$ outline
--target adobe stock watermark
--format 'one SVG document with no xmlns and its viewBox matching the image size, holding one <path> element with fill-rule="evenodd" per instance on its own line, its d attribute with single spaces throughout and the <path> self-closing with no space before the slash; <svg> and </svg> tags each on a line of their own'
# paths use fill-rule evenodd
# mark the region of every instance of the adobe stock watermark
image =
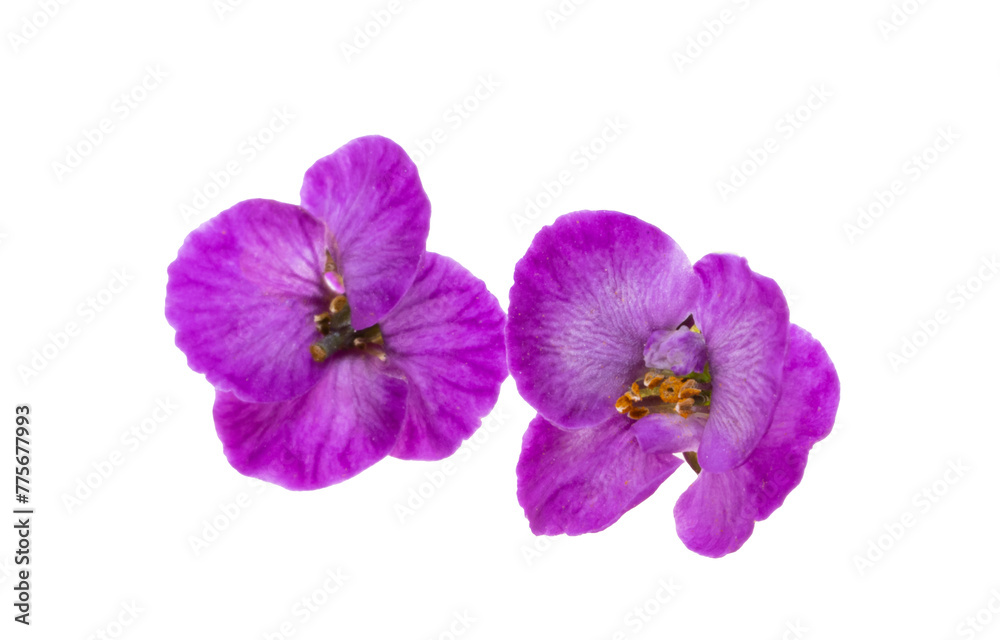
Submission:
<svg viewBox="0 0 1000 640">
<path fill-rule="evenodd" d="M 805 637 L 808 630 L 799 620 L 786 622 L 780 636 L 775 635 L 774 638 L 780 638 L 780 640 L 800 640 Z"/>
<path fill-rule="evenodd" d="M 247 510 L 255 504 L 254 495 L 258 498 L 270 488 L 270 484 L 254 478 L 246 478 L 248 489 L 239 491 L 232 497 L 219 503 L 215 513 L 202 521 L 197 532 L 188 536 L 188 544 L 195 556 L 199 556 L 218 541 L 223 535 Z"/>
<path fill-rule="evenodd" d="M 474 623 L 478 622 L 478 618 L 474 617 L 468 610 L 459 611 L 455 612 L 444 630 L 432 637 L 435 640 L 453 640 L 462 637 L 472 629 Z"/>
<path fill-rule="evenodd" d="M 483 421 L 479 429 L 468 439 L 464 442 L 455 454 L 441 462 L 437 469 L 423 474 L 422 479 L 409 489 L 406 497 L 399 500 L 393 505 L 393 510 L 401 525 L 405 524 L 420 510 L 459 472 L 460 468 L 478 452 L 507 422 L 508 416 L 503 413 L 503 407 L 498 405 Z"/>
<path fill-rule="evenodd" d="M 544 11 L 544 16 L 552 31 L 556 31 L 560 26 L 568 22 L 576 13 L 579 7 L 587 4 L 588 0 L 560 0 Z"/>
<path fill-rule="evenodd" d="M 0 558 L 0 585 L 3 585 L 8 578 L 17 577 L 18 571 L 13 562 L 10 559 L 6 558 Z"/>
<path fill-rule="evenodd" d="M 423 167 L 426 163 L 448 140 L 450 134 L 458 131 L 486 102 L 490 100 L 502 85 L 494 77 L 492 73 L 484 73 L 479 76 L 476 85 L 468 94 L 445 109 L 442 116 L 442 124 L 433 128 L 426 136 L 419 136 L 414 144 L 416 148 L 410 155 L 417 167 Z"/>
<path fill-rule="evenodd" d="M 716 181 L 716 188 L 723 202 L 727 202 L 729 198 L 743 188 L 758 171 L 765 166 L 769 159 L 780 151 L 781 145 L 779 138 L 787 142 L 793 139 L 802 128 L 807 123 L 833 99 L 834 95 L 824 84 L 810 86 L 807 98 L 797 106 L 784 113 L 774 124 L 775 136 L 769 136 L 760 143 L 747 149 L 746 159 L 730 165 L 729 178 Z"/>
<path fill-rule="evenodd" d="M 65 323 L 61 329 L 47 333 L 47 339 L 41 346 L 33 349 L 28 360 L 16 367 L 22 383 L 26 386 L 61 355 L 83 332 L 86 327 L 94 322 L 125 290 L 133 279 L 125 268 L 116 268 L 111 271 L 111 277 L 106 285 L 87 297 L 76 306 L 74 319 Z"/>
<path fill-rule="evenodd" d="M 240 7 L 244 5 L 246 0 L 213 0 L 212 7 L 219 21 L 224 21 L 228 15 L 233 13 Z"/>
<path fill-rule="evenodd" d="M 156 399 L 153 408 L 145 419 L 121 432 L 119 439 L 120 447 L 113 448 L 96 461 L 91 463 L 92 470 L 77 477 L 72 488 L 62 493 L 61 500 L 68 514 L 72 514 L 86 503 L 116 472 L 118 468 L 122 466 L 165 424 L 179 407 L 168 397 Z"/>
<path fill-rule="evenodd" d="M 656 588 L 647 599 L 633 607 L 623 618 L 622 628 L 614 632 L 611 637 L 612 640 L 623 640 L 630 635 L 639 635 L 645 628 L 676 596 L 681 588 L 671 579 L 660 579 L 657 583 Z"/>
<path fill-rule="evenodd" d="M 237 143 L 234 155 L 215 169 L 210 171 L 200 185 L 194 189 L 191 199 L 179 205 L 179 213 L 183 221 L 187 223 L 209 212 L 209 207 L 244 169 L 250 164 L 277 139 L 278 135 L 286 130 L 289 124 L 298 118 L 288 107 L 273 108 L 265 123 L 252 133 Z"/>
<path fill-rule="evenodd" d="M 296 600 L 292 605 L 287 616 L 278 626 L 276 630 L 264 633 L 264 640 L 286 640 L 292 637 L 316 615 L 322 611 L 341 590 L 350 579 L 350 575 L 345 575 L 343 568 L 327 569 L 320 583 L 313 589 Z"/>
<path fill-rule="evenodd" d="M 682 73 L 689 67 L 717 42 L 738 19 L 740 15 L 751 7 L 751 0 L 731 0 L 730 4 L 735 5 L 735 9 L 726 6 L 709 17 L 703 20 L 698 31 L 687 37 L 684 45 L 673 52 L 672 57 L 678 71 Z"/>
<path fill-rule="evenodd" d="M 605 118 L 600 132 L 571 152 L 565 167 L 552 174 L 549 179 L 543 180 L 533 194 L 526 197 L 520 210 L 511 214 L 510 218 L 517 234 L 521 234 L 543 215 L 574 182 L 580 176 L 589 170 L 622 136 L 629 126 L 619 115 Z"/>
<path fill-rule="evenodd" d="M 893 208 L 900 198 L 907 194 L 911 186 L 921 180 L 962 137 L 950 126 L 945 126 L 938 129 L 932 141 L 904 162 L 898 175 L 887 182 L 881 187 L 875 189 L 868 201 L 857 208 L 857 214 L 852 222 L 844 222 L 843 228 L 851 245 L 874 226 L 875 222 Z"/>
<path fill-rule="evenodd" d="M 145 66 L 143 75 L 140 80 L 122 92 L 110 102 L 108 113 L 90 126 L 85 126 L 76 141 L 65 146 L 65 152 L 61 158 L 52 162 L 52 170 L 55 178 L 61 183 L 67 176 L 75 171 L 105 143 L 109 136 L 115 132 L 120 124 L 129 118 L 158 89 L 169 75 L 157 64 Z"/>
<path fill-rule="evenodd" d="M 994 619 L 1000 615 L 1000 589 L 992 589 L 989 595 L 989 599 L 984 603 L 982 607 L 966 616 L 956 627 L 956 631 L 960 637 L 972 639 L 984 631 L 994 623 Z"/>
<path fill-rule="evenodd" d="M 43 31 L 60 12 L 63 6 L 69 4 L 70 0 L 36 0 L 38 9 L 22 16 L 18 26 L 8 32 L 8 40 L 14 53 L 18 55 L 19 51 Z"/>
<path fill-rule="evenodd" d="M 876 22 L 876 26 L 881 34 L 883 41 L 887 42 L 904 27 L 908 24 L 913 17 L 927 4 L 928 0 L 904 0 L 901 2 L 893 3 L 888 15 L 880 19 Z"/>
<path fill-rule="evenodd" d="M 356 58 L 375 41 L 380 37 L 407 5 L 413 4 L 413 0 L 390 0 L 383 6 L 370 12 L 370 18 L 360 25 L 355 26 L 352 34 L 340 42 L 340 48 L 345 60 L 349 63 Z"/>
<path fill-rule="evenodd" d="M 917 329 L 910 334 L 902 337 L 898 348 L 887 353 L 888 362 L 894 372 L 898 372 L 905 365 L 910 363 L 953 319 L 953 314 L 962 310 L 984 289 L 986 284 L 992 281 L 1000 271 L 1000 261 L 994 253 L 991 257 L 982 256 L 974 272 L 961 283 L 948 291 L 944 297 L 944 303 L 926 317 L 917 322 Z"/>
<path fill-rule="evenodd" d="M 946 470 L 939 478 L 911 496 L 911 504 L 915 510 L 905 510 L 897 518 L 882 526 L 883 532 L 869 540 L 864 551 L 854 555 L 853 560 L 856 569 L 861 577 L 892 550 L 919 521 L 922 516 L 926 516 L 972 469 L 959 459 L 948 461 Z"/>
<path fill-rule="evenodd" d="M 534 536 L 532 541 L 521 545 L 520 550 L 521 556 L 528 568 L 532 567 L 554 547 L 559 539 L 552 536 Z"/>
<path fill-rule="evenodd" d="M 128 601 L 124 601 L 120 603 L 120 609 L 107 623 L 101 626 L 86 637 L 86 640 L 114 640 L 120 637 L 133 625 L 138 621 L 140 614 L 144 612 L 144 608 L 137 604 L 135 598 Z"/>
</svg>

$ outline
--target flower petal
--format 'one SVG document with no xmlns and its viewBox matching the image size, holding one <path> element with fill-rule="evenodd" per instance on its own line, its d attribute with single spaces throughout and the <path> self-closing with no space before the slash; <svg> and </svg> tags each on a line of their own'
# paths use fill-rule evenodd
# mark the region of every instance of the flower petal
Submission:
<svg viewBox="0 0 1000 640">
<path fill-rule="evenodd" d="M 697 450 L 705 428 L 705 420 L 701 414 L 694 414 L 686 418 L 674 413 L 661 414 L 656 412 L 638 420 L 632 427 L 632 431 L 643 451 L 647 453 L 678 453 Z"/>
<path fill-rule="evenodd" d="M 378 136 L 357 138 L 318 161 L 306 172 L 301 192 L 302 206 L 324 221 L 334 237 L 336 268 L 343 278 L 352 313 L 352 324 L 359 330 L 378 323 L 400 299 L 413 282 L 429 231 L 430 204 L 419 179 L 416 166 L 401 147 L 391 140 Z"/>
<path fill-rule="evenodd" d="M 647 367 L 655 369 L 667 369 L 677 376 L 685 376 L 693 372 L 702 372 L 707 362 L 707 350 L 704 338 L 700 333 L 692 331 L 686 326 L 682 326 L 675 330 L 662 330 L 654 331 L 650 336 L 644 349 L 644 362 Z"/>
<path fill-rule="evenodd" d="M 503 335 L 504 315 L 499 303 L 482 282 L 451 258 L 426 252 L 413 285 L 380 324 L 388 363 L 401 370 L 408 383 L 407 411 L 403 427 L 392 455 L 402 459 L 436 460 L 453 454 L 464 440 L 472 435 L 496 403 L 501 384 L 507 375 Z"/>
<path fill-rule="evenodd" d="M 723 473 L 702 472 L 676 503 L 674 511 L 678 534 L 687 547 L 703 555 L 718 557 L 739 549 L 752 533 L 755 521 L 766 519 L 801 481 L 810 448 L 831 431 L 839 399 L 839 381 L 832 363 L 822 346 L 807 331 L 791 324 L 788 351 L 784 366 L 784 381 L 774 419 L 760 443 L 743 465 Z"/>
<path fill-rule="evenodd" d="M 696 480 L 680 497 L 673 508 L 678 536 L 689 549 L 707 557 L 721 557 L 739 549 L 750 536 L 754 527 L 754 513 L 746 494 L 746 480 L 742 467 L 723 473 L 701 472 Z"/>
<path fill-rule="evenodd" d="M 245 403 L 228 393 L 218 392 L 213 412 L 217 431 L 230 464 L 242 474 L 262 479 L 293 490 L 311 490 L 335 484 L 352 477 L 388 455 L 395 443 L 405 412 L 407 383 L 387 374 L 387 367 L 373 357 L 359 353 L 340 353 L 331 359 L 323 377 L 308 393 L 292 400 L 276 403 Z"/>
<path fill-rule="evenodd" d="M 614 402 L 643 370 L 643 351 L 650 334 L 657 329 L 676 329 L 693 309 L 699 284 L 684 253 L 671 238 L 657 228 L 629 215 L 608 211 L 582 211 L 562 216 L 537 234 L 524 257 L 517 263 L 510 298 L 507 338 L 509 367 L 522 397 L 550 421 L 567 429 L 597 425 L 616 415 Z"/>
<path fill-rule="evenodd" d="M 298 206 L 266 200 L 246 200 L 214 217 L 189 234 L 168 271 L 165 317 L 176 330 L 176 345 L 187 355 L 190 368 L 205 375 L 218 390 L 232 392 L 242 400 L 271 402 L 289 399 L 306 391 L 322 376 L 322 369 L 310 356 L 309 347 L 318 336 L 312 316 L 323 311 L 327 303 L 322 277 L 326 253 L 324 225 Z"/>
<path fill-rule="evenodd" d="M 763 520 L 782 504 L 785 497 L 801 482 L 810 448 L 829 434 L 832 429 L 839 401 L 840 385 L 834 365 L 820 343 L 807 331 L 796 325 L 791 326 L 781 394 L 771 425 L 760 443 L 744 465 L 754 478 L 754 491 L 757 520 Z"/>
<path fill-rule="evenodd" d="M 610 526 L 629 510 L 650 496 L 682 463 L 678 457 L 663 453 L 646 454 L 641 450 L 629 428 L 629 421 L 622 416 L 616 416 L 602 424 L 588 429 L 564 430 L 553 425 L 540 415 L 531 422 L 523 438 L 521 455 L 517 467 L 518 499 L 535 535 L 579 534 L 600 531 Z"/>
<path fill-rule="evenodd" d="M 693 266 L 703 283 L 695 319 L 705 338 L 713 387 L 710 414 L 699 452 L 699 462 L 706 471 L 722 472 L 741 464 L 753 450 L 771 422 L 782 379 L 781 373 L 788 340 L 789 312 L 784 296 L 775 281 L 750 271 L 746 259 L 727 254 L 708 254 Z"/>
</svg>

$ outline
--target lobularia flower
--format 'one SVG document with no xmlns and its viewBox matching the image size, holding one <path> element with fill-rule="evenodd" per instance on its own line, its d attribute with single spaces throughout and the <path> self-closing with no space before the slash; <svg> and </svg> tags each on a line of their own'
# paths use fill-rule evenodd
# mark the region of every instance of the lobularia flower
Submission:
<svg viewBox="0 0 1000 640">
<path fill-rule="evenodd" d="M 297 490 L 325 487 L 351 477 L 388 455 L 403 459 L 432 460 L 449 456 L 475 431 L 496 402 L 506 370 L 503 336 L 504 313 L 484 284 L 451 258 L 425 251 L 431 209 L 413 163 L 399 146 L 384 137 L 359 137 L 313 165 L 305 174 L 300 206 L 267 200 L 244 200 L 191 232 L 168 270 L 166 316 L 192 369 L 205 375 L 217 390 L 213 417 L 228 460 L 239 472 Z"/>
<path fill-rule="evenodd" d="M 535 535 L 578 534 L 603 530 L 652 494 L 682 464 L 681 453 L 699 475 L 673 509 L 679 536 L 691 550 L 715 558 L 737 550 L 749 538 L 755 523 L 768 517 L 801 480 L 809 448 L 830 432 L 839 398 L 839 382 L 831 361 L 818 341 L 790 321 L 787 304 L 776 282 L 751 271 L 745 259 L 725 254 L 709 254 L 692 266 L 675 241 L 654 226 L 622 213 L 581 211 L 563 216 L 539 232 L 515 270 L 506 331 L 509 367 L 520 393 L 539 412 L 524 435 L 518 467 L 518 497 Z"/>
</svg>

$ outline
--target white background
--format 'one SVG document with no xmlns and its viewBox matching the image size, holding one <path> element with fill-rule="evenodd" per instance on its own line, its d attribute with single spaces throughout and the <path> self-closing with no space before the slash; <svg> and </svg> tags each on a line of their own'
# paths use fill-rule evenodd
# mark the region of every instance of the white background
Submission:
<svg viewBox="0 0 1000 640">
<path fill-rule="evenodd" d="M 388 2 L 246 1 L 225 12 L 210 0 L 158 3 L 116 1 L 66 2 L 46 21 L 36 0 L 6 0 L 3 10 L 0 266 L 3 307 L 3 507 L 12 509 L 14 405 L 30 402 L 33 419 L 33 626 L 13 624 L 12 520 L 1 534 L 2 637 L 86 638 L 100 631 L 129 638 L 278 638 L 283 624 L 298 638 L 466 638 L 868 638 L 1000 637 L 1000 619 L 987 609 L 1000 582 L 998 535 L 997 303 L 1000 280 L 983 264 L 999 250 L 996 192 L 1000 5 L 986 1 L 908 3 L 891 32 L 892 1 L 799 2 L 794 0 L 675 2 L 590 0 L 556 23 L 557 2 L 402 1 L 383 28 Z M 166 270 L 187 232 L 243 198 L 265 197 L 296 203 L 302 175 L 313 162 L 355 137 L 375 132 L 395 139 L 415 157 L 434 209 L 428 248 L 454 257 L 489 284 L 505 308 L 513 267 L 538 229 L 568 211 L 609 207 L 660 225 L 695 259 L 713 250 L 739 253 L 786 290 L 793 319 L 823 341 L 840 371 L 842 398 L 835 430 L 811 457 L 804 481 L 736 554 L 715 561 L 688 552 L 675 535 L 671 507 L 694 475 L 684 467 L 652 497 L 603 534 L 535 540 L 516 501 L 514 471 L 522 434 L 532 413 L 507 381 L 488 430 L 454 460 L 457 469 L 409 516 L 397 511 L 442 465 L 387 460 L 340 486 L 299 494 L 247 483 L 224 459 L 211 419 L 212 388 L 189 369 L 163 317 Z M 765 143 L 775 150 L 726 198 L 719 188 Z M 184 210 L 232 160 L 239 171 L 192 216 Z M 876 219 L 858 216 L 898 180 L 900 194 Z M 949 129 L 959 138 L 930 152 L 924 169 L 912 162 Z M 84 133 L 108 118 L 110 133 L 88 150 Z M 226 527 L 206 548 L 192 548 L 214 521 Z M 305 621 L 295 608 L 305 597 L 323 602 Z M 375 36 L 352 54 L 345 50 L 367 26 Z M 72 148 L 83 156 L 68 173 L 58 169 Z M 553 200 L 545 193 L 562 171 L 568 182 Z M 79 306 L 102 294 L 107 305 L 92 313 Z M 125 434 L 144 425 L 151 433 L 140 443 Z M 250 159 L 250 136 L 270 141 Z M 134 91 L 143 100 L 124 108 L 119 95 Z M 600 153 L 584 163 L 577 150 L 590 145 Z M 118 271 L 128 284 L 102 293 Z M 276 108 L 294 116 L 286 126 L 271 117 Z M 626 126 L 619 135 L 604 129 L 609 118 Z M 472 107 L 463 119 L 452 106 L 467 100 Z M 959 626 L 979 613 L 981 630 Z M 918 343 L 900 363 L 905 339 Z"/>
</svg>

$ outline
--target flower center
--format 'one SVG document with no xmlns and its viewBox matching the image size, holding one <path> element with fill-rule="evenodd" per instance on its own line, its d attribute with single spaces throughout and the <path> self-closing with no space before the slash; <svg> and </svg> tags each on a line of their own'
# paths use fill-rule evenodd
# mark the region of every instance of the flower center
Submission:
<svg viewBox="0 0 1000 640">
<path fill-rule="evenodd" d="M 711 391 L 711 378 L 706 369 L 701 373 L 693 373 L 680 377 L 673 375 L 672 371 L 651 369 L 640 379 L 633 382 L 629 390 L 616 400 L 615 406 L 619 413 L 627 414 L 632 420 L 638 420 L 653 413 L 676 413 L 686 418 L 695 413 L 707 414 L 709 410 Z"/>
<path fill-rule="evenodd" d="M 351 326 L 351 313 L 342 278 L 336 271 L 332 257 L 328 251 L 324 275 L 324 281 L 333 293 L 327 311 L 314 316 L 315 327 L 323 337 L 310 346 L 310 353 L 314 361 L 323 362 L 335 351 L 354 349 L 364 351 L 385 362 L 384 340 L 378 324 L 363 330 L 357 331 Z"/>
<path fill-rule="evenodd" d="M 633 382 L 627 392 L 617 399 L 615 405 L 617 410 L 635 421 L 654 413 L 676 413 L 686 418 L 695 413 L 708 414 L 712 387 L 705 340 L 691 316 L 674 330 L 657 330 L 652 332 L 646 344 L 643 355 L 647 371 L 643 377 Z"/>
</svg>

